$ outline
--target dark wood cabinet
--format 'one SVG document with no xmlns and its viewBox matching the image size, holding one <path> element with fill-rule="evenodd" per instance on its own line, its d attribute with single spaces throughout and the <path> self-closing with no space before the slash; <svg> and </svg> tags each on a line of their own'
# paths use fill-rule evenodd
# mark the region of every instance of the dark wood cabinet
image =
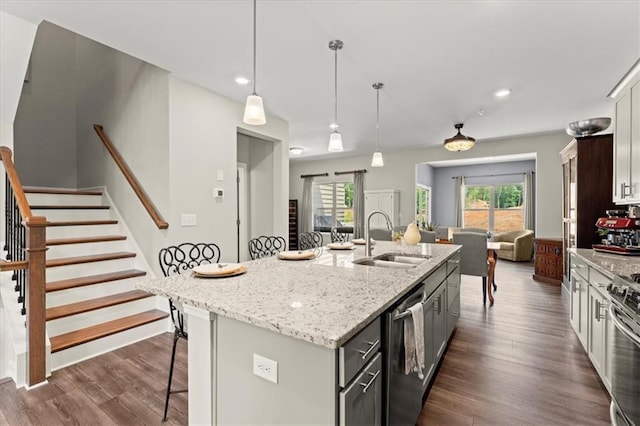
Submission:
<svg viewBox="0 0 640 426">
<path fill-rule="evenodd" d="M 563 164 L 563 249 L 564 254 L 563 273 L 567 278 L 569 270 L 567 248 L 591 248 L 593 244 L 599 242 L 599 237 L 596 231 L 595 223 L 599 217 L 605 216 L 605 210 L 614 209 L 612 189 L 613 179 L 613 138 L 612 134 L 606 134 L 573 139 L 560 153 Z"/>
<path fill-rule="evenodd" d="M 289 250 L 298 250 L 298 200 L 289 200 L 288 208 L 289 222 L 288 221 L 289 229 L 288 244 Z"/>
<path fill-rule="evenodd" d="M 563 276 L 563 238 L 534 238 L 534 255 L 535 259 L 533 280 L 558 285 L 562 284 Z"/>
</svg>

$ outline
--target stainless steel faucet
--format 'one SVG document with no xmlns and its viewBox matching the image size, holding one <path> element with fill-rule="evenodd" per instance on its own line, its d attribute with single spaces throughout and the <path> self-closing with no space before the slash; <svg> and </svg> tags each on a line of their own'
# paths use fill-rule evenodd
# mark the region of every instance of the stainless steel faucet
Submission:
<svg viewBox="0 0 640 426">
<path fill-rule="evenodd" d="M 369 235 L 370 231 L 370 221 L 372 216 L 376 214 L 381 214 L 385 218 L 387 225 L 389 231 L 392 232 L 393 228 L 391 221 L 388 215 L 384 212 L 380 210 L 374 210 L 368 215 L 365 230 L 365 254 L 367 257 L 371 257 L 371 253 L 372 249 Z"/>
</svg>

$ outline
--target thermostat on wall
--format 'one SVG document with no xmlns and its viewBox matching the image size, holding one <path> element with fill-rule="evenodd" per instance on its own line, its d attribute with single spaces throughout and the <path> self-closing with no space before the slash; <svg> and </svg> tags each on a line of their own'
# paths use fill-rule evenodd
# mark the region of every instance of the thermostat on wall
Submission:
<svg viewBox="0 0 640 426">
<path fill-rule="evenodd" d="M 214 196 L 214 198 L 223 198 L 224 194 L 224 190 L 221 188 L 214 188 L 213 194 Z"/>
</svg>

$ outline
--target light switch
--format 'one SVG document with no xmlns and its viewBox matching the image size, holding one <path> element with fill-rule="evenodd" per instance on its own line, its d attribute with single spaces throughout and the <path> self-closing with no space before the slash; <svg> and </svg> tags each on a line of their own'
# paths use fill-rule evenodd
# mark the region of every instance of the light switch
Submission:
<svg viewBox="0 0 640 426">
<path fill-rule="evenodd" d="M 181 217 L 181 226 L 185 227 L 190 226 L 195 226 L 197 225 L 196 214 L 182 214 Z"/>
<path fill-rule="evenodd" d="M 224 181 L 224 170 L 217 170 L 217 181 L 221 181 L 220 182 Z"/>
</svg>

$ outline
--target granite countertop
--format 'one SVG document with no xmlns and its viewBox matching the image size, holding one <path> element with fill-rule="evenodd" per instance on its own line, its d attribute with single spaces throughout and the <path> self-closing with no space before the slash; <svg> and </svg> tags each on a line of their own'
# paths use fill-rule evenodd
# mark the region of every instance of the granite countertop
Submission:
<svg viewBox="0 0 640 426">
<path fill-rule="evenodd" d="M 226 278 L 197 278 L 189 274 L 174 276 L 166 278 L 142 279 L 135 285 L 140 289 L 227 317 L 333 349 L 342 345 L 399 299 L 425 277 L 445 262 L 448 257 L 460 249 L 459 245 L 433 244 L 419 244 L 415 246 L 404 246 L 390 242 L 378 242 L 374 245 L 373 255 L 389 252 L 419 253 L 433 256 L 422 264 L 410 269 L 390 269 L 352 264 L 353 260 L 364 257 L 364 246 L 355 246 L 355 250 L 330 250 L 323 247 L 319 256 L 312 260 L 290 261 L 272 257 L 243 263 L 249 268 L 245 274 Z"/>
<path fill-rule="evenodd" d="M 586 261 L 589 264 L 611 278 L 615 275 L 626 277 L 633 273 L 640 273 L 640 256 L 628 256 L 604 253 L 589 249 L 571 248 L 569 252 L 576 254 Z"/>
</svg>

